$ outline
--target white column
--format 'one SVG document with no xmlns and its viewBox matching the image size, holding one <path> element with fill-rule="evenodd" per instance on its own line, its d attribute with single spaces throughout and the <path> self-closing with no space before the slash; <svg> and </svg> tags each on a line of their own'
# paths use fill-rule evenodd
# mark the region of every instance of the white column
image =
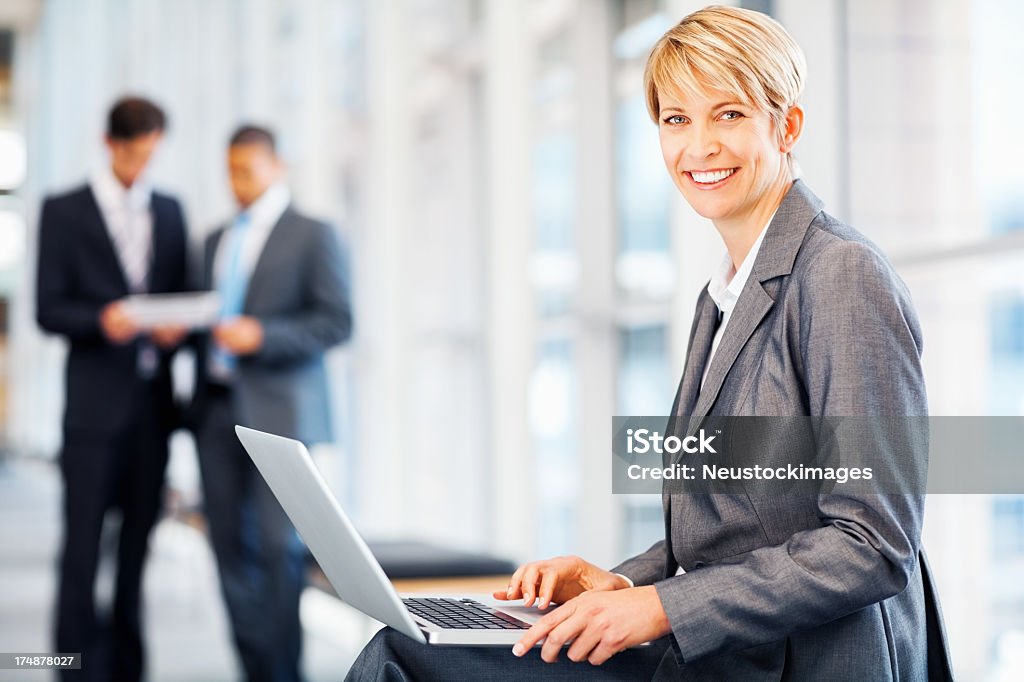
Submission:
<svg viewBox="0 0 1024 682">
<path fill-rule="evenodd" d="M 848 218 L 846 175 L 847 171 L 846 80 L 845 28 L 842 0 L 774 0 L 774 15 L 804 51 L 808 66 L 805 90 L 801 103 L 805 111 L 804 131 L 794 153 L 803 173 L 802 178 L 825 203 L 827 211 L 843 219 Z"/>
<path fill-rule="evenodd" d="M 487 198 L 483 213 L 489 240 L 485 256 L 488 262 L 486 315 L 490 418 L 489 454 L 493 459 L 493 549 L 519 559 L 529 559 L 534 544 L 536 524 L 544 522 L 535 516 L 536 476 L 526 409 L 527 386 L 533 358 L 532 301 L 526 273 L 530 244 L 529 146 L 530 56 L 525 18 L 526 3 L 503 0 L 485 0 L 484 7 L 486 66 L 484 78 Z"/>
<path fill-rule="evenodd" d="M 35 264 L 37 255 L 36 223 L 38 219 L 39 171 L 35 166 L 40 162 L 31 156 L 42 125 L 31 114 L 31 104 L 41 98 L 41 57 L 43 50 L 40 27 L 43 10 L 41 2 L 27 2 L 15 10 L 13 4 L 0 12 L 15 30 L 15 53 L 13 58 L 11 127 L 23 134 L 30 159 L 25 183 L 17 193 L 17 202 L 9 202 L 12 207 L 20 208 L 25 222 L 25 260 L 14 274 L 15 281 L 9 307 L 7 355 L 7 435 L 12 452 L 31 455 L 54 455 L 59 444 L 57 411 L 38 410 L 40 405 L 60 405 L 60 376 L 54 365 L 63 357 L 59 344 L 45 342 L 34 322 Z"/>
<path fill-rule="evenodd" d="M 353 237 L 353 270 L 359 286 L 354 290 L 357 334 L 354 350 L 358 421 L 355 495 L 359 511 L 360 527 L 370 534 L 398 533 L 411 511 L 406 504 L 409 487 L 415 483 L 405 477 L 403 459 L 414 455 L 415 444 L 409 441 L 405 427 L 410 409 L 407 399 L 407 302 L 415 297 L 414 284 L 404 277 L 407 252 L 402 232 L 408 227 L 414 207 L 409 206 L 409 155 L 414 132 L 406 112 L 409 89 L 407 51 L 397 48 L 409 42 L 408 9 L 406 1 L 368 3 L 368 60 L 367 97 L 368 169 L 365 190 L 365 220 Z"/>
<path fill-rule="evenodd" d="M 611 420 L 615 407 L 615 372 L 617 352 L 617 328 L 614 317 L 616 288 L 613 271 L 616 237 L 613 166 L 611 31 L 608 4 L 583 1 L 577 3 L 573 29 L 574 53 L 572 61 L 578 73 L 576 142 L 578 187 L 575 238 L 581 266 L 578 299 L 581 311 L 577 341 L 579 415 L 577 453 L 579 475 L 581 479 L 576 540 L 578 553 L 598 565 L 610 566 L 622 559 L 616 555 L 622 527 L 620 498 L 612 495 L 612 475 Z"/>
<path fill-rule="evenodd" d="M 284 148 L 291 166 L 291 186 L 301 207 L 318 217 L 333 218 L 338 204 L 337 169 L 340 145 L 333 137 L 329 124 L 330 104 L 329 95 L 333 88 L 329 79 L 336 76 L 339 66 L 330 64 L 325 44 L 326 22 L 329 14 L 321 0 L 301 0 L 291 11 L 294 36 L 288 45 L 287 58 L 282 64 L 287 70 L 286 85 L 280 86 L 288 107 L 282 112 L 291 124 L 286 132 L 289 144 Z"/>
</svg>

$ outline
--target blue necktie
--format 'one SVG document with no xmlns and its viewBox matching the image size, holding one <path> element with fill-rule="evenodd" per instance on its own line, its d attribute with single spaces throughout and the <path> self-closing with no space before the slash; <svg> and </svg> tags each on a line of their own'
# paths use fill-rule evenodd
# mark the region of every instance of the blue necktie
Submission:
<svg viewBox="0 0 1024 682">
<path fill-rule="evenodd" d="M 220 320 L 225 321 L 242 314 L 248 283 L 248 278 L 242 263 L 241 255 L 251 221 L 249 215 L 243 211 L 236 218 L 230 233 L 224 233 L 229 240 L 227 257 L 217 287 L 221 300 L 221 309 Z M 210 357 L 210 373 L 223 380 L 230 380 L 238 360 L 235 356 L 214 343 Z"/>
</svg>

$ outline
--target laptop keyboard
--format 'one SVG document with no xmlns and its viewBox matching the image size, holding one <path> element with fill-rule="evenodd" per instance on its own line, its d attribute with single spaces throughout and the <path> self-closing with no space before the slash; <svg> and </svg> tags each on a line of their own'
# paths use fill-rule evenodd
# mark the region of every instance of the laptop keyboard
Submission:
<svg viewBox="0 0 1024 682">
<path fill-rule="evenodd" d="M 403 602 L 411 613 L 439 626 L 449 629 L 528 629 L 531 625 L 508 615 L 494 610 L 476 601 L 469 599 L 435 598 L 404 598 Z"/>
</svg>

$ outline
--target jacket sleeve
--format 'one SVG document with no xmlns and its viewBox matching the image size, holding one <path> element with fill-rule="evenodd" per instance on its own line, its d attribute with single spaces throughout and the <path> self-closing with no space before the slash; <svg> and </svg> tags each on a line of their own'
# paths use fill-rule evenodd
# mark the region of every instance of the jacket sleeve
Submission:
<svg viewBox="0 0 1024 682">
<path fill-rule="evenodd" d="M 667 548 L 665 540 L 660 540 L 644 552 L 623 562 L 611 570 L 611 572 L 620 574 L 629 578 L 635 586 L 650 585 L 665 577 L 666 559 Z"/>
<path fill-rule="evenodd" d="M 103 305 L 95 301 L 82 299 L 77 292 L 73 256 L 74 243 L 70 238 L 71 225 L 67 214 L 55 200 L 47 199 L 41 209 L 36 280 L 36 321 L 43 330 L 80 341 L 102 340 L 99 317 Z"/>
<path fill-rule="evenodd" d="M 305 278 L 305 304 L 293 313 L 261 319 L 264 333 L 263 347 L 253 358 L 256 362 L 272 364 L 299 362 L 311 358 L 348 339 L 352 331 L 352 317 L 347 264 L 337 237 L 328 225 L 316 222 L 300 275 Z"/>
<path fill-rule="evenodd" d="M 894 494 L 819 494 L 815 501 L 821 526 L 796 533 L 778 545 L 762 547 L 656 583 L 656 589 L 670 621 L 679 654 L 685 662 L 783 639 L 794 631 L 819 626 L 897 594 L 904 590 L 917 566 L 924 498 L 908 484 L 918 476 L 908 476 L 906 488 Z M 865 245 L 838 241 L 819 254 L 798 283 L 799 353 L 811 415 L 834 416 L 924 416 L 927 412 L 920 358 L 920 330 L 905 287 L 882 257 Z M 875 440 L 874 462 L 901 460 L 900 465 L 919 475 L 926 468 L 927 450 L 897 451 L 892 443 L 883 438 Z"/>
</svg>

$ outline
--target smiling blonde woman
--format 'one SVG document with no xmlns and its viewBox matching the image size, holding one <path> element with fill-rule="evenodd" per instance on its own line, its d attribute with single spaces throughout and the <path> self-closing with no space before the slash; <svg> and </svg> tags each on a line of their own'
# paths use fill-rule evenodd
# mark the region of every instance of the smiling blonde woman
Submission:
<svg viewBox="0 0 1024 682">
<path fill-rule="evenodd" d="M 666 487 L 663 496 L 667 536 L 648 551 L 608 571 L 572 556 L 524 564 L 495 598 L 558 606 L 525 632 L 512 653 L 469 649 L 430 650 L 386 629 L 363 651 L 349 679 L 668 679 L 691 680 L 923 680 L 952 678 L 941 619 L 920 539 L 924 497 L 909 488 L 890 495 L 824 494 L 806 495 L 688 494 Z M 822 203 L 796 175 L 793 150 L 803 131 L 802 95 L 806 68 L 802 51 L 779 24 L 761 13 L 735 8 L 710 7 L 687 16 L 655 44 L 645 71 L 646 104 L 657 125 L 666 168 L 686 202 L 719 231 L 727 253 L 699 297 L 671 423 L 690 427 L 704 418 L 722 416 L 926 416 L 927 404 L 920 360 L 922 334 L 907 289 L 879 249 L 858 232 L 822 211 Z M 899 453 L 910 473 L 920 474 L 927 462 L 918 450 Z"/>
</svg>

